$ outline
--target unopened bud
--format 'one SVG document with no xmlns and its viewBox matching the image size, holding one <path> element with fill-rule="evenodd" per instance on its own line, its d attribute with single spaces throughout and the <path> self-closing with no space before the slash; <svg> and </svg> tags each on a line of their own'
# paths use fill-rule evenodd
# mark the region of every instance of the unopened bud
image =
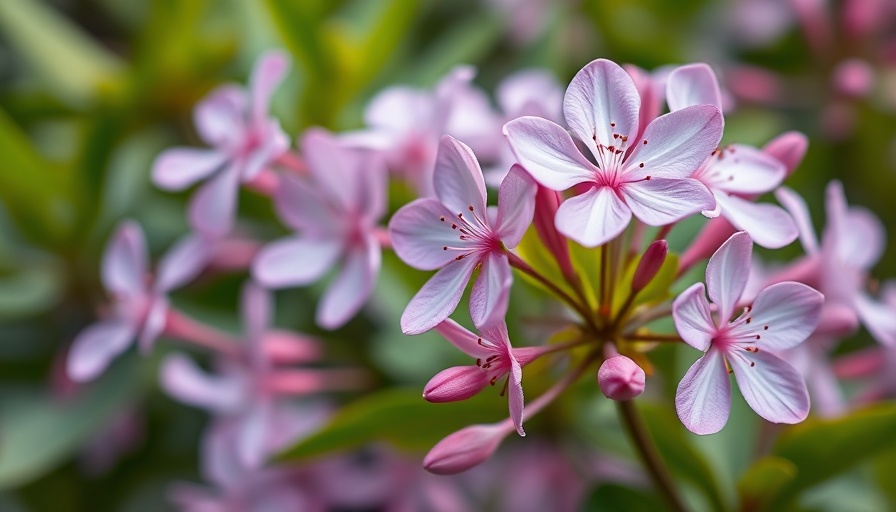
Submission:
<svg viewBox="0 0 896 512">
<path fill-rule="evenodd" d="M 788 176 L 793 173 L 796 168 L 802 161 L 806 153 L 808 146 L 808 138 L 803 133 L 795 131 L 790 131 L 782 134 L 770 141 L 762 148 L 763 152 L 777 159 L 786 166 Z"/>
<path fill-rule="evenodd" d="M 430 402 L 437 403 L 450 402 L 468 399 L 478 393 L 489 384 L 489 378 L 486 372 L 477 366 L 456 366 L 442 371 L 433 377 L 426 385 L 424 389 L 423 398 Z"/>
<path fill-rule="evenodd" d="M 631 359 L 623 355 L 616 355 L 604 361 L 598 370 L 598 383 L 601 390 L 607 398 L 614 400 L 629 400 L 640 395 L 645 389 L 645 371 Z"/>
<path fill-rule="evenodd" d="M 631 286 L 634 293 L 637 293 L 644 289 L 653 279 L 657 274 L 665 261 L 668 251 L 668 243 L 664 240 L 659 240 L 652 243 L 647 249 L 639 262 L 634 274 Z"/>
<path fill-rule="evenodd" d="M 833 78 L 834 86 L 839 93 L 845 96 L 859 98 L 867 96 L 873 87 L 875 78 L 873 69 L 868 63 L 860 59 L 848 59 L 837 65 L 833 73 Z"/>
<path fill-rule="evenodd" d="M 423 465 L 426 470 L 435 474 L 446 475 L 459 473 L 467 470 L 483 462 L 491 457 L 503 440 L 513 428 L 511 423 L 509 429 L 506 422 L 501 422 L 496 424 L 468 426 L 447 436 L 435 445 L 424 458 Z"/>
</svg>

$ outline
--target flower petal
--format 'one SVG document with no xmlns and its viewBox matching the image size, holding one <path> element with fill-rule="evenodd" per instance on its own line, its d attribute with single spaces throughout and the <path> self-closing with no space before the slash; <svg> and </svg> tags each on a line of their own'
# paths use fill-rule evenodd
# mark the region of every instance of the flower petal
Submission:
<svg viewBox="0 0 896 512">
<path fill-rule="evenodd" d="M 169 302 L 166 296 L 162 295 L 156 295 L 151 302 L 142 327 L 138 340 L 138 344 L 141 354 L 145 355 L 150 352 L 155 342 L 162 334 L 166 326 L 169 307 Z"/>
<path fill-rule="evenodd" d="M 444 267 L 465 251 L 458 252 L 455 248 L 465 248 L 471 246 L 470 242 L 461 239 L 458 229 L 452 229 L 454 216 L 441 202 L 432 198 L 425 198 L 416 200 L 404 206 L 395 213 L 389 223 L 390 238 L 396 253 L 406 264 L 421 270 L 432 270 Z"/>
<path fill-rule="evenodd" d="M 657 226 L 673 223 L 702 210 L 712 210 L 715 203 L 713 196 L 707 188 L 700 182 L 691 178 L 681 179 L 652 178 L 647 180 L 623 184 L 620 188 L 622 194 L 628 207 L 637 218 L 648 225 Z"/>
<path fill-rule="evenodd" d="M 885 247 L 885 231 L 878 218 L 863 208 L 849 207 L 840 181 L 833 181 L 827 185 L 826 194 L 827 225 L 823 237 L 825 252 L 852 267 L 867 270 L 878 261 Z"/>
<path fill-rule="evenodd" d="M 202 407 L 217 413 L 235 412 L 246 398 L 243 383 L 236 379 L 213 375 L 207 373 L 196 365 L 192 358 L 180 353 L 167 355 L 162 363 L 160 373 L 160 383 L 163 389 L 171 396 L 183 403 L 194 406 Z"/>
<path fill-rule="evenodd" d="M 507 118 L 514 118 L 526 115 L 532 115 L 542 117 L 557 122 L 561 120 L 564 90 L 553 74 L 546 70 L 540 69 L 529 69 L 512 74 L 502 81 L 497 87 L 495 95 L 500 108 Z"/>
<path fill-rule="evenodd" d="M 779 160 L 785 167 L 788 175 L 792 174 L 795 169 L 802 160 L 807 150 L 808 144 L 808 139 L 805 134 L 795 131 L 790 131 L 782 134 L 766 144 L 762 149 L 763 151 Z"/>
<path fill-rule="evenodd" d="M 427 331 L 447 318 L 455 309 L 475 267 L 479 262 L 478 258 L 470 256 L 450 263 L 436 273 L 418 292 L 411 300 L 401 317 L 401 323 L 402 331 L 406 334 L 417 334 Z"/>
<path fill-rule="evenodd" d="M 260 362 L 266 358 L 263 343 L 265 334 L 271 324 L 272 310 L 273 306 L 271 296 L 269 292 L 251 280 L 243 285 L 241 293 L 240 308 L 244 331 L 251 347 L 253 362 Z"/>
<path fill-rule="evenodd" d="M 640 97 L 630 76 L 616 63 L 603 59 L 598 59 L 588 64 L 575 75 L 568 87 L 564 99 L 563 111 L 566 122 L 573 134 L 583 142 L 598 156 L 597 149 L 598 144 L 608 147 L 617 143 L 614 134 L 635 138 L 638 132 L 639 124 Z"/>
<path fill-rule="evenodd" d="M 510 373 L 508 379 L 508 401 L 510 416 L 516 428 L 518 434 L 522 437 L 526 435 L 522 425 L 524 420 L 524 397 L 521 383 L 522 375 L 522 370 L 518 362 L 512 358 Z"/>
<path fill-rule="evenodd" d="M 274 205 L 280 219 L 288 226 L 294 230 L 310 235 L 321 235 L 330 234 L 340 229 L 337 220 L 337 215 L 318 189 L 310 185 L 304 180 L 291 174 L 285 174 L 280 177 L 278 188 L 274 191 Z"/>
<path fill-rule="evenodd" d="M 535 208 L 535 197 L 537 189 L 537 184 L 527 172 L 518 164 L 514 164 L 500 185 L 498 203 L 498 212 L 495 227 L 497 235 L 507 248 L 515 248 L 532 222 Z"/>
<path fill-rule="evenodd" d="M 356 210 L 359 184 L 357 177 L 358 172 L 361 165 L 359 153 L 355 150 L 342 145 L 330 132 L 320 128 L 313 128 L 306 130 L 300 141 L 301 151 L 308 164 L 308 169 L 324 198 L 334 201 L 340 208 L 342 212 L 351 212 Z"/>
<path fill-rule="evenodd" d="M 206 239 L 199 235 L 191 233 L 178 240 L 162 257 L 157 267 L 156 278 L 154 284 L 155 290 L 160 293 L 164 293 L 184 285 L 196 277 L 205 267 L 213 254 L 214 241 Z"/>
<path fill-rule="evenodd" d="M 268 453 L 267 445 L 270 434 L 271 410 L 272 405 L 269 399 L 261 399 L 253 402 L 248 411 L 241 417 L 237 427 L 236 440 L 236 447 L 237 453 L 243 465 L 251 470 L 260 468 Z"/>
<path fill-rule="evenodd" d="M 786 187 L 782 186 L 775 191 L 775 196 L 788 212 L 794 220 L 799 232 L 799 237 L 804 250 L 808 254 L 814 254 L 818 252 L 819 247 L 815 232 L 809 212 L 805 202 L 802 197 L 792 190 Z"/>
<path fill-rule="evenodd" d="M 676 329 L 684 341 L 698 350 L 705 351 L 709 348 L 711 342 L 717 331 L 711 317 L 710 308 L 705 295 L 705 288 L 703 283 L 695 283 L 677 297 L 673 303 L 673 316 Z"/>
<path fill-rule="evenodd" d="M 791 282 L 785 282 L 772 285 L 760 291 L 747 315 L 750 321 L 739 323 L 729 331 L 732 336 L 748 336 L 757 331 L 761 337 L 754 345 L 777 352 L 791 348 L 803 342 L 816 328 L 821 317 L 824 296 L 812 288 L 801 283 Z"/>
<path fill-rule="evenodd" d="M 688 430 L 700 435 L 712 434 L 722 429 L 727 421 L 730 411 L 731 399 L 730 382 L 723 357 L 719 350 L 711 349 L 690 367 L 678 386 L 675 399 L 677 415 Z"/>
<path fill-rule="evenodd" d="M 372 236 L 366 239 L 364 245 L 350 249 L 346 253 L 339 273 L 330 284 L 320 301 L 316 315 L 316 324 L 328 329 L 334 329 L 340 327 L 357 313 L 368 299 L 374 287 L 381 264 L 381 252 L 379 246 Z"/>
<path fill-rule="evenodd" d="M 476 395 L 491 381 L 486 371 L 475 365 L 469 366 L 458 366 L 449 368 L 438 373 L 426 384 L 423 394 L 424 399 L 433 403 L 443 403 L 464 400 Z"/>
<path fill-rule="evenodd" d="M 269 288 L 279 288 L 312 283 L 321 277 L 337 260 L 342 250 L 342 244 L 340 240 L 314 238 L 310 237 L 298 238 L 291 237 L 272 242 L 261 249 L 253 262 L 252 271 L 254 278 L 262 285 Z"/>
<path fill-rule="evenodd" d="M 181 191 L 194 183 L 207 177 L 223 167 L 228 159 L 228 155 L 215 149 L 205 149 L 181 147 L 167 150 L 157 157 L 153 164 L 152 175 L 153 183 L 159 188 L 170 191 Z"/>
<path fill-rule="evenodd" d="M 490 253 L 483 261 L 479 276 L 476 280 L 472 289 L 469 303 L 471 318 L 474 324 L 479 330 L 483 330 L 503 321 L 507 311 L 512 280 L 511 270 L 506 255 L 498 253 Z"/>
<path fill-rule="evenodd" d="M 724 242 L 707 263 L 706 280 L 709 296 L 713 303 L 718 306 L 718 318 L 717 325 L 721 327 L 728 324 L 735 306 L 744 292 L 750 273 L 752 249 L 752 242 L 748 234 L 744 232 L 737 232 Z"/>
<path fill-rule="evenodd" d="M 640 140 L 635 142 L 635 148 L 626 161 L 628 167 L 623 174 L 625 181 L 637 181 L 647 176 L 667 178 L 689 178 L 710 156 L 717 147 L 721 139 L 723 128 L 723 120 L 720 111 L 714 107 L 706 105 L 689 107 L 658 117 L 646 128 Z"/>
<path fill-rule="evenodd" d="M 569 134 L 562 128 L 551 121 L 534 117 L 523 117 L 508 122 L 504 127 L 504 132 L 518 161 L 534 179 L 544 186 L 553 190 L 562 191 L 580 183 L 594 181 L 598 169 L 585 158 L 578 149 Z"/>
<path fill-rule="evenodd" d="M 863 324 L 878 342 L 891 347 L 896 346 L 896 306 L 876 301 L 861 293 L 857 293 L 855 300 L 855 308 Z"/>
<path fill-rule="evenodd" d="M 434 329 L 443 337 L 452 344 L 469 356 L 476 358 L 485 358 L 495 353 L 481 343 L 482 337 L 478 336 L 451 319 L 447 319 L 435 326 Z"/>
<path fill-rule="evenodd" d="M 744 399 L 757 414 L 770 422 L 791 424 L 800 422 L 807 417 L 809 410 L 809 398 L 807 389 L 802 377 L 793 367 L 770 352 L 760 350 L 745 357 L 734 356 L 728 359 Z"/>
<path fill-rule="evenodd" d="M 255 127 L 256 132 L 254 136 L 262 141 L 243 158 L 240 176 L 242 182 L 249 182 L 259 176 L 266 166 L 282 155 L 289 147 L 289 138 L 282 129 L 277 119 L 258 121 L 258 126 Z"/>
<path fill-rule="evenodd" d="M 249 81 L 252 104 L 252 116 L 256 122 L 263 120 L 269 111 L 269 107 L 272 95 L 276 89 L 282 82 L 284 77 L 289 70 L 290 60 L 285 52 L 276 50 L 266 52 L 259 57 L 254 67 Z"/>
<path fill-rule="evenodd" d="M 711 105 L 722 111 L 721 95 L 717 79 L 712 69 L 706 63 L 694 63 L 676 68 L 668 75 L 666 83 L 666 100 L 671 112 L 695 105 Z"/>
<path fill-rule="evenodd" d="M 215 237 L 224 235 L 230 232 L 233 223 L 240 180 L 240 170 L 239 165 L 234 163 L 210 179 L 197 190 L 190 202 L 188 209 L 188 217 L 191 227 L 202 234 Z"/>
<path fill-rule="evenodd" d="M 735 196 L 730 196 L 723 192 L 716 192 L 714 195 L 722 213 L 731 223 L 736 228 L 747 232 L 755 243 L 765 248 L 774 249 L 783 247 L 794 241 L 799 233 L 795 223 L 785 210 L 775 205 L 766 203 L 757 203 Z"/>
<path fill-rule="evenodd" d="M 103 283 L 106 289 L 113 294 L 133 298 L 140 297 L 146 294 L 147 260 L 147 250 L 144 235 L 140 225 L 133 221 L 127 220 L 120 224 L 104 253 L 101 270 Z"/>
<path fill-rule="evenodd" d="M 733 144 L 722 149 L 712 157 L 709 163 L 697 178 L 706 183 L 709 187 L 727 192 L 748 195 L 765 193 L 774 189 L 782 182 L 786 175 L 786 169 L 781 162 L 768 154 L 750 146 Z"/>
<path fill-rule="evenodd" d="M 246 129 L 245 122 L 245 116 L 248 106 L 247 92 L 241 87 L 233 84 L 219 86 L 197 105 L 194 111 L 194 124 L 202 140 L 212 145 L 228 149 L 239 142 L 239 138 L 243 137 Z"/>
<path fill-rule="evenodd" d="M 459 213 L 468 214 L 468 207 L 473 206 L 480 216 L 484 214 L 486 203 L 486 190 L 484 180 L 480 166 L 474 154 L 468 146 L 448 135 L 443 135 L 440 140 L 433 180 L 434 189 L 437 196 L 448 209 L 455 215 Z"/>
<path fill-rule="evenodd" d="M 88 326 L 75 339 L 68 355 L 67 364 L 67 370 L 69 377 L 76 381 L 82 382 L 94 379 L 105 370 L 111 360 L 128 348 L 136 335 L 136 326 L 124 319 L 111 319 Z"/>
<path fill-rule="evenodd" d="M 601 245 L 611 240 L 620 234 L 627 226 L 631 218 L 631 209 L 622 201 L 610 187 L 593 187 L 585 193 L 568 199 L 559 206 L 555 219 L 555 224 L 559 232 L 586 247 L 593 247 Z"/>
</svg>

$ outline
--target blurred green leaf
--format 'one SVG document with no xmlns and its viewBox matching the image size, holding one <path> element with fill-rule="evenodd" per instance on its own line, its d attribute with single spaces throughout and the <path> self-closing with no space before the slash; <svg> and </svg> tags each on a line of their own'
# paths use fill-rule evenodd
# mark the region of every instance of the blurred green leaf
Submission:
<svg viewBox="0 0 896 512">
<path fill-rule="evenodd" d="M 896 447 L 891 447 L 890 449 L 884 450 L 874 458 L 873 467 L 874 477 L 878 484 L 878 488 L 882 491 L 889 504 L 891 509 L 896 510 L 896 486 L 892 485 L 893 479 L 893 475 L 896 475 Z"/>
<path fill-rule="evenodd" d="M 30 0 L 4 0 L 0 5 L 0 24 L 5 38 L 11 42 L 29 65 L 44 79 L 47 85 L 65 100 L 82 105 L 96 99 L 100 91 L 100 86 L 115 76 L 123 67 L 118 58 L 94 41 L 76 25 L 43 2 Z"/>
<path fill-rule="evenodd" d="M 766 510 L 768 504 L 781 489 L 794 478 L 797 472 L 796 466 L 789 460 L 773 456 L 759 459 L 744 473 L 737 485 L 741 503 L 741 512 Z"/>
<path fill-rule="evenodd" d="M 588 497 L 580 509 L 584 512 L 614 512 L 618 511 L 633 512 L 651 512 L 664 509 L 664 504 L 653 494 L 623 486 L 618 484 L 609 483 L 598 486 Z"/>
<path fill-rule="evenodd" d="M 31 315 L 46 311 L 54 306 L 62 296 L 62 285 L 61 276 L 49 268 L 38 268 L 26 269 L 0 279 L 0 318 L 10 318 Z"/>
<path fill-rule="evenodd" d="M 535 270 L 569 295 L 574 296 L 575 292 L 564 277 L 553 255 L 541 240 L 535 228 L 531 226 L 524 235 L 515 250 L 519 256 Z M 530 284 L 550 293 L 544 285 L 527 274 L 520 272 L 516 275 L 519 275 Z"/>
<path fill-rule="evenodd" d="M 55 399 L 44 392 L 16 393 L 7 392 L 0 402 L 0 490 L 18 486 L 42 475 L 64 461 L 80 448 L 90 436 L 94 434 L 127 404 L 133 401 L 138 390 L 140 372 L 135 371 L 134 360 L 121 360 L 102 379 L 85 387 L 82 394 L 70 401 Z"/>
<path fill-rule="evenodd" d="M 283 451 L 277 458 L 281 460 L 295 460 L 311 458 L 358 447 L 373 441 L 387 441 L 399 448 L 411 451 L 423 451 L 428 449 L 448 434 L 472 423 L 495 421 L 507 415 L 506 409 L 482 394 L 466 401 L 450 403 L 432 404 L 424 400 L 419 389 L 388 389 L 371 394 L 343 407 L 324 428 Z"/>
<path fill-rule="evenodd" d="M 773 454 L 778 457 L 791 461 L 797 469 L 795 477 L 774 496 L 769 510 L 788 510 L 793 500 L 803 491 L 847 470 L 869 457 L 896 445 L 896 404 L 882 404 L 866 408 L 837 419 L 810 419 L 789 429 L 778 439 Z"/>
</svg>

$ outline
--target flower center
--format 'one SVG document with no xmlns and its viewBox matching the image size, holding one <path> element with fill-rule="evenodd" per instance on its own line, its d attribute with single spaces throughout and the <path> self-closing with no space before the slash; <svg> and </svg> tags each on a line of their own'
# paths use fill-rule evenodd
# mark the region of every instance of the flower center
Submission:
<svg viewBox="0 0 896 512">
<path fill-rule="evenodd" d="M 474 252 L 485 252 L 502 250 L 501 242 L 494 233 L 486 220 L 486 211 L 481 215 L 475 209 L 473 205 L 469 205 L 466 212 L 458 212 L 454 218 L 440 217 L 440 223 L 451 223 L 451 229 L 457 232 L 458 244 L 454 246 L 443 246 L 443 250 L 457 251 L 461 253 L 454 259 L 459 260 Z"/>
</svg>

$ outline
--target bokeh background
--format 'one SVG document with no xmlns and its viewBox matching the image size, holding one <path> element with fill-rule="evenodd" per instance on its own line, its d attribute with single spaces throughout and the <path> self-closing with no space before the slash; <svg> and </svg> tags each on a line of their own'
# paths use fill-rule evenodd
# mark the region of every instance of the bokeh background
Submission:
<svg viewBox="0 0 896 512">
<path fill-rule="evenodd" d="M 192 108 L 211 88 L 228 81 L 245 82 L 255 57 L 268 48 L 285 48 L 293 58 L 293 69 L 275 97 L 273 111 L 291 137 L 316 124 L 337 131 L 360 128 L 365 105 L 378 90 L 397 83 L 429 88 L 457 63 L 477 66 L 476 83 L 490 92 L 507 74 L 529 67 L 546 68 L 565 84 L 587 61 L 602 57 L 647 68 L 698 61 L 710 62 L 720 77 L 728 105 L 725 140 L 761 145 L 785 130 L 801 130 L 811 140 L 805 161 L 787 183 L 806 198 L 818 228 L 824 219 L 823 188 L 831 178 L 843 181 L 849 201 L 873 210 L 888 228 L 896 225 L 896 6 L 891 0 L 680 0 L 457 0 L 1 0 L 0 5 L 0 511 L 168 511 L 166 488 L 175 480 L 199 481 L 198 442 L 207 416 L 165 397 L 156 384 L 157 365 L 170 343 L 145 359 L 132 353 L 118 361 L 102 380 L 84 388 L 67 381 L 62 368 L 66 350 L 77 331 L 94 320 L 104 295 L 99 280 L 99 259 L 109 234 L 121 218 L 134 218 L 145 228 L 152 253 L 157 255 L 188 229 L 183 215 L 186 196 L 156 190 L 148 177 L 153 159 L 167 146 L 202 144 L 192 126 Z M 403 337 L 397 324 L 405 303 L 427 276 L 407 270 L 390 254 L 371 307 L 335 334 L 314 327 L 313 310 L 320 287 L 278 292 L 278 325 L 326 337 L 330 359 L 371 368 L 378 388 L 420 389 L 429 377 L 460 356 L 436 336 Z M 235 273 L 201 280 L 173 297 L 178 307 L 223 329 L 238 330 L 237 295 L 246 274 Z M 894 505 L 869 462 L 816 490 L 810 510 L 875 510 Z M 241 225 L 260 238 L 270 239 L 284 232 L 265 198 L 245 191 L 240 200 Z M 742 470 L 744 456 L 724 451 L 743 431 L 729 424 L 728 433 L 696 444 L 714 464 L 731 456 Z M 586 431 L 598 411 L 570 427 L 558 412 L 538 425 L 544 439 L 562 438 L 571 430 Z M 896 249 L 890 246 L 873 274 L 881 278 L 896 275 Z M 512 305 L 522 314 L 541 305 L 524 290 Z M 611 452 L 621 433 L 583 437 Z M 802 253 L 795 244 L 762 256 L 786 260 Z M 840 348 L 847 352 L 871 343 L 862 332 Z M 451 429 L 420 442 L 430 445 Z M 334 404 L 356 397 L 333 396 Z M 402 196 L 393 194 L 393 212 Z"/>
</svg>

